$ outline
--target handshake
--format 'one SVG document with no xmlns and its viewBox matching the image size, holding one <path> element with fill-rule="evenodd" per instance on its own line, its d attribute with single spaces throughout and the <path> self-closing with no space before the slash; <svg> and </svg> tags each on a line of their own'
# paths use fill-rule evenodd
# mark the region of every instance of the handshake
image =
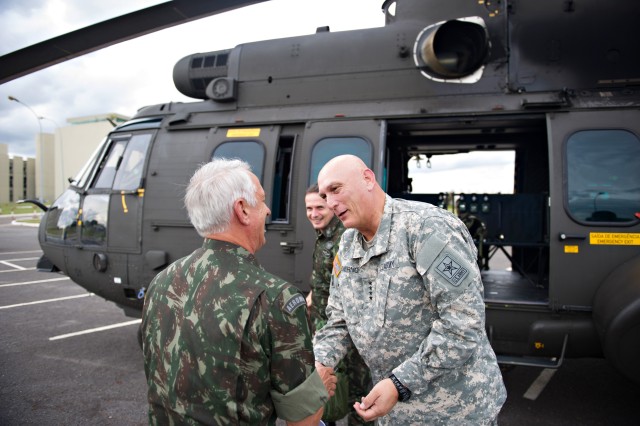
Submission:
<svg viewBox="0 0 640 426">
<path fill-rule="evenodd" d="M 334 369 L 330 367 L 327 367 L 320 363 L 316 361 L 315 366 L 330 397 L 334 396 L 337 383 L 337 378 Z"/>
</svg>

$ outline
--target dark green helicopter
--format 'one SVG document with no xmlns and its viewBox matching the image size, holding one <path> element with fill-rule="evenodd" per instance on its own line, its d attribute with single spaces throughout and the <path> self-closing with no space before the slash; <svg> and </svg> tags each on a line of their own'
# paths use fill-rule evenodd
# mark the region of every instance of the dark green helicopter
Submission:
<svg viewBox="0 0 640 426">
<path fill-rule="evenodd" d="M 257 255 L 267 269 L 307 291 L 314 236 L 305 214 L 304 192 L 330 157 L 348 152 L 360 156 L 374 171 L 384 189 L 392 196 L 426 201 L 457 212 L 470 226 L 478 243 L 485 294 L 487 332 L 501 363 L 558 368 L 566 357 L 606 357 L 622 374 L 640 383 L 640 57 L 638 51 L 640 3 L 635 0 L 604 2 L 597 0 L 483 1 L 389 0 L 384 2 L 385 27 L 332 33 L 328 28 L 318 28 L 316 34 L 243 44 L 226 50 L 193 54 L 176 62 L 173 78 L 177 89 L 197 102 L 157 104 L 140 109 L 133 119 L 113 130 L 76 179 L 45 214 L 38 234 L 44 254 L 39 266 L 63 272 L 82 287 L 121 306 L 127 315 L 139 316 L 147 285 L 158 272 L 202 243 L 189 222 L 182 201 L 187 182 L 197 166 L 217 156 L 242 158 L 249 162 L 265 188 L 272 215 L 266 227 L 267 244 Z M 425 194 L 414 191 L 413 162 L 479 152 L 511 152 L 514 159 L 512 193 L 447 193 L 446 181 L 440 191 Z M 502 270 L 490 267 L 494 254 L 505 253 L 512 268 Z"/>
</svg>

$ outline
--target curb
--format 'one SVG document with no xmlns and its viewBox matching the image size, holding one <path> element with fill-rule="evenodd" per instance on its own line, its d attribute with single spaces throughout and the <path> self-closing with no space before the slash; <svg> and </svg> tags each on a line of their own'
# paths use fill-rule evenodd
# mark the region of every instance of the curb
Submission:
<svg viewBox="0 0 640 426">
<path fill-rule="evenodd" d="M 13 220 L 11 223 L 11 225 L 21 226 L 34 227 L 39 227 L 40 225 L 40 223 L 29 223 L 21 222 L 17 220 Z"/>
</svg>

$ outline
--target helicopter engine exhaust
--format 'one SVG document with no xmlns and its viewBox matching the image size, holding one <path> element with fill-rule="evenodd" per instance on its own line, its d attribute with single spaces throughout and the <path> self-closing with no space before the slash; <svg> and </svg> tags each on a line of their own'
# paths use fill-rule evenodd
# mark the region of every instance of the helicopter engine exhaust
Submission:
<svg viewBox="0 0 640 426">
<path fill-rule="evenodd" d="M 447 21 L 428 26 L 417 37 L 414 48 L 414 59 L 417 66 L 426 77 L 437 80 L 462 79 L 466 77 L 474 76 L 471 80 L 460 80 L 464 83 L 471 83 L 479 80 L 484 65 L 487 60 L 490 48 L 488 34 L 481 18 L 466 18 L 464 19 Z M 474 75 L 480 73 L 475 79 Z"/>
</svg>

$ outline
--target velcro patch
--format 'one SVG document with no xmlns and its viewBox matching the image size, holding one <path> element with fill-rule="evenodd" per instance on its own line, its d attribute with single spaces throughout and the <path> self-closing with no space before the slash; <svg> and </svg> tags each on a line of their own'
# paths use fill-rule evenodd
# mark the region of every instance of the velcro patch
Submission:
<svg viewBox="0 0 640 426">
<path fill-rule="evenodd" d="M 449 282 L 452 286 L 458 287 L 461 283 L 469 274 L 469 270 L 456 261 L 453 256 L 446 252 L 436 267 L 436 271 Z"/>
<path fill-rule="evenodd" d="M 297 293 L 287 302 L 285 304 L 284 309 L 288 314 L 292 314 L 296 309 L 303 305 L 306 305 L 306 301 L 303 295 Z"/>
</svg>

